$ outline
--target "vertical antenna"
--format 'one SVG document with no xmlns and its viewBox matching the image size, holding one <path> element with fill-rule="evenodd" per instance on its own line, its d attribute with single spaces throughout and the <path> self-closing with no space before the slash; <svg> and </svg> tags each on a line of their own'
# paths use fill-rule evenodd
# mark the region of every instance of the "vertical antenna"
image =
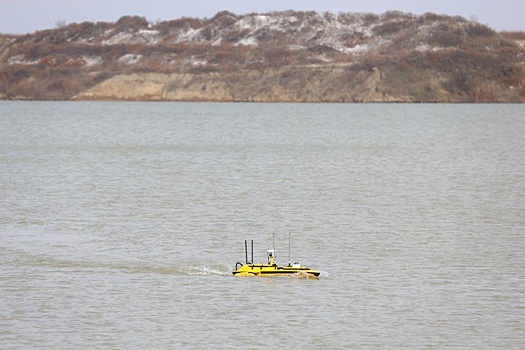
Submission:
<svg viewBox="0 0 525 350">
<path fill-rule="evenodd" d="M 291 266 L 291 232 L 289 232 L 289 266 Z"/>
<path fill-rule="evenodd" d="M 273 248 L 274 260 L 276 256 L 275 249 L 275 233 L 273 233 Z"/>
<path fill-rule="evenodd" d="M 251 261 L 252 259 L 251 263 L 253 264 L 254 263 L 253 252 L 253 239 L 251 242 Z"/>
<path fill-rule="evenodd" d="M 245 240 L 245 259 L 247 265 L 248 263 L 248 259 L 247 244 L 247 240 Z"/>
</svg>

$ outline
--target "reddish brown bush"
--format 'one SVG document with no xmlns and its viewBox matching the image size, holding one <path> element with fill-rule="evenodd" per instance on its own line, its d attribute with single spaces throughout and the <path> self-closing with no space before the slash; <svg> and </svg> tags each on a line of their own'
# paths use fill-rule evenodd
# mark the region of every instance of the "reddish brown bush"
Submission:
<svg viewBox="0 0 525 350">
<path fill-rule="evenodd" d="M 502 36 L 507 39 L 514 40 L 525 40 L 525 32 L 521 31 L 504 31 L 499 33 Z"/>
</svg>

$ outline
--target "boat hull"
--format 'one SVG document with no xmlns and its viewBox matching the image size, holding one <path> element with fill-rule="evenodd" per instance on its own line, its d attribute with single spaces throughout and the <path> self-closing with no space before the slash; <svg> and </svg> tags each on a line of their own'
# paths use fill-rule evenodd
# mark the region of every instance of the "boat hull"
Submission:
<svg viewBox="0 0 525 350">
<path fill-rule="evenodd" d="M 234 270 L 233 275 L 241 277 L 244 276 L 248 277 L 253 276 L 263 276 L 267 277 L 280 276 L 301 277 L 310 278 L 318 278 L 320 274 L 320 271 L 310 269 L 306 267 L 284 266 L 284 267 L 275 265 L 259 264 L 246 264 L 239 267 L 235 272 Z"/>
</svg>

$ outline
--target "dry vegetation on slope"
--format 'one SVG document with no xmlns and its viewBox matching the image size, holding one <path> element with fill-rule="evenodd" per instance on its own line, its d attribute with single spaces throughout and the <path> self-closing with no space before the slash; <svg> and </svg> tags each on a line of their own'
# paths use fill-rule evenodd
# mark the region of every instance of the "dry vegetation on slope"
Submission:
<svg viewBox="0 0 525 350">
<path fill-rule="evenodd" d="M 485 26 L 462 18 L 427 14 L 418 16 L 399 12 L 388 12 L 384 14 L 340 14 L 286 11 L 264 14 L 237 15 L 224 11 L 209 19 L 184 18 L 151 24 L 141 17 L 124 17 L 115 23 L 81 23 L 21 36 L 0 36 L 0 99 L 107 99 L 258 101 L 403 101 L 426 102 L 525 102 L 525 58 L 519 33 L 497 33 Z"/>
</svg>

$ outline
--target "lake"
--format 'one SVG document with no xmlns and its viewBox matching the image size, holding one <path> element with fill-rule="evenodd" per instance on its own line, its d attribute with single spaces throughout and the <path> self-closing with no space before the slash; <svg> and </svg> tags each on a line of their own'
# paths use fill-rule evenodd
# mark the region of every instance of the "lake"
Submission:
<svg viewBox="0 0 525 350">
<path fill-rule="evenodd" d="M 1 349 L 320 349 L 521 349 L 525 343 L 525 105 L 314 104 L 82 102 L 4 102 L 0 102 L 0 337 Z M 238 278 L 231 275 L 237 261 L 244 262 L 244 240 L 254 240 L 256 262 L 263 262 L 275 239 L 277 261 L 286 265 L 291 233 L 291 259 L 322 272 L 318 280 L 287 278 Z"/>
</svg>

